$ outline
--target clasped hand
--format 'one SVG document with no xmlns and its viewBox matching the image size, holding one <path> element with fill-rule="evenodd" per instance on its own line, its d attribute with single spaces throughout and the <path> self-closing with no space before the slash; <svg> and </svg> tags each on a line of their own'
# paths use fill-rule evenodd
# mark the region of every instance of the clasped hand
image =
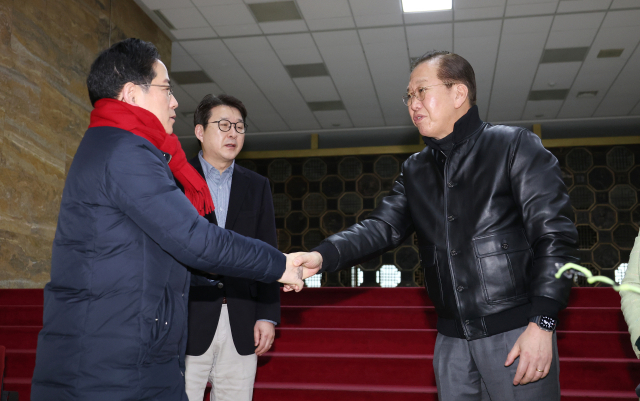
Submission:
<svg viewBox="0 0 640 401">
<path fill-rule="evenodd" d="M 316 274 L 320 269 L 322 265 L 322 257 L 320 253 L 316 252 L 311 252 L 307 253 L 303 252 L 297 252 L 299 253 L 286 254 L 286 269 L 283 275 L 278 281 L 284 284 L 284 291 L 288 292 L 293 290 L 297 292 L 301 291 L 304 285 L 303 280 Z"/>
</svg>

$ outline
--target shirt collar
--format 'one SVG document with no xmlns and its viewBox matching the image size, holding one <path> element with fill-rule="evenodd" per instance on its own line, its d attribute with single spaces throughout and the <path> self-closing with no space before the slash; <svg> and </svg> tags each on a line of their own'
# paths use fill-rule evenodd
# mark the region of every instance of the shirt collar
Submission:
<svg viewBox="0 0 640 401">
<path fill-rule="evenodd" d="M 235 160 L 233 160 L 231 165 L 220 175 L 219 171 L 204 159 L 202 150 L 199 150 L 198 157 L 202 166 L 204 175 L 206 177 L 210 176 L 213 172 L 219 176 L 225 176 L 232 175 L 234 171 L 235 164 Z"/>
</svg>

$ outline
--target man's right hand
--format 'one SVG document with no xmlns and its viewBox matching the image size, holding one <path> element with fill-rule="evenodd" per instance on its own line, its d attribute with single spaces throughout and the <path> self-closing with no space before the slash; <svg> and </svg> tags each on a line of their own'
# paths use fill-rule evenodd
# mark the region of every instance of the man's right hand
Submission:
<svg viewBox="0 0 640 401">
<path fill-rule="evenodd" d="M 304 286 L 303 277 L 303 267 L 294 264 L 294 259 L 296 254 L 285 254 L 286 258 L 286 269 L 282 277 L 277 281 L 285 284 L 286 291 L 294 290 L 297 292 L 301 291 Z"/>
<path fill-rule="evenodd" d="M 323 259 L 321 254 L 315 251 L 313 252 L 305 253 L 301 252 L 287 255 L 288 258 L 291 257 L 293 258 L 293 266 L 298 267 L 303 270 L 302 275 L 302 279 L 305 279 L 314 275 L 319 271 L 322 266 Z M 284 285 L 284 291 L 287 292 L 291 291 L 295 289 L 294 287 L 289 285 Z"/>
</svg>

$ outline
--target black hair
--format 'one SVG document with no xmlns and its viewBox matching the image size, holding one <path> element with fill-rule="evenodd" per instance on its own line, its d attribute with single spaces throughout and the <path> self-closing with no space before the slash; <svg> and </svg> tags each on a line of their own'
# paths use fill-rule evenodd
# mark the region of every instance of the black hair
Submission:
<svg viewBox="0 0 640 401">
<path fill-rule="evenodd" d="M 431 60 L 435 60 L 438 64 L 438 69 L 437 78 L 447 84 L 460 83 L 465 85 L 468 89 L 468 98 L 472 106 L 476 104 L 476 87 L 475 74 L 473 68 L 467 60 L 457 54 L 446 51 L 436 51 L 434 50 L 421 56 L 414 61 L 411 68 L 412 72 L 418 65 Z"/>
<path fill-rule="evenodd" d="M 126 83 L 131 82 L 137 85 L 150 84 L 156 76 L 154 65 L 160 58 L 158 51 L 152 43 L 133 38 L 128 38 L 113 45 L 99 54 L 92 64 L 87 80 L 87 86 L 90 100 L 92 105 L 102 98 L 117 98 Z M 143 89 L 148 91 L 148 86 Z"/>
<path fill-rule="evenodd" d="M 211 115 L 212 108 L 223 105 L 237 109 L 240 113 L 244 122 L 246 123 L 247 111 L 243 103 L 238 99 L 230 95 L 223 94 L 216 96 L 208 93 L 199 103 L 194 113 L 194 126 L 201 125 L 206 126 Z"/>
</svg>

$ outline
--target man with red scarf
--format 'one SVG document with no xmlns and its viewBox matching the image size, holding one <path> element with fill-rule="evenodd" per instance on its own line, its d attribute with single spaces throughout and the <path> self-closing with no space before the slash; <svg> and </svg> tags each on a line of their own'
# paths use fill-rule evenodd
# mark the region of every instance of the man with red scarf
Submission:
<svg viewBox="0 0 640 401">
<path fill-rule="evenodd" d="M 33 401 L 108 400 L 158 400 L 187 401 L 184 386 L 184 359 L 187 336 L 187 305 L 190 276 L 184 265 L 208 272 L 268 282 L 280 281 L 302 287 L 301 274 L 282 253 L 260 241 L 243 237 L 210 223 L 201 216 L 215 209 L 206 182 L 187 161 L 176 136 L 172 134 L 177 102 L 172 93 L 168 73 L 154 45 L 137 39 L 127 39 L 114 45 L 99 55 L 92 65 L 87 81 L 90 99 L 94 106 L 89 127 L 82 140 L 69 170 L 62 198 L 52 257 L 51 280 L 45 287 L 43 328 L 39 336 L 31 396 Z M 184 195 L 174 182 L 174 176 L 186 190 Z"/>
</svg>

